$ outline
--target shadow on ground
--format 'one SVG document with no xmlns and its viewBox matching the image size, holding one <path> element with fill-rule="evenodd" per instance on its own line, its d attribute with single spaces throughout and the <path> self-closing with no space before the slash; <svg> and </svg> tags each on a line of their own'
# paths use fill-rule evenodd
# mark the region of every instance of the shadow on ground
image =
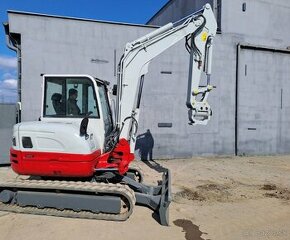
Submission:
<svg viewBox="0 0 290 240">
<path fill-rule="evenodd" d="M 183 228 L 183 232 L 185 232 L 185 239 L 188 240 L 211 240 L 209 239 L 205 239 L 201 237 L 203 234 L 207 234 L 208 233 L 201 232 L 198 226 L 194 225 L 190 220 L 182 219 L 178 219 L 173 222 L 176 226 Z"/>
</svg>

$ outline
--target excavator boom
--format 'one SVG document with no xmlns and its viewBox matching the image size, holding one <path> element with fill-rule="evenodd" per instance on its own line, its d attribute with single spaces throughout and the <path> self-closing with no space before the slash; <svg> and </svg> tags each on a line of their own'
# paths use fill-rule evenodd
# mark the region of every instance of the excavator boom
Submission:
<svg viewBox="0 0 290 240">
<path fill-rule="evenodd" d="M 217 25 L 214 14 L 209 4 L 206 4 L 201 10 L 175 23 L 170 23 L 130 43 L 127 43 L 124 54 L 119 63 L 118 87 L 117 102 L 117 126 L 120 132 L 120 138 L 127 139 L 130 143 L 131 152 L 133 153 L 135 148 L 137 128 L 140 109 L 140 102 L 144 80 L 144 76 L 148 72 L 148 68 L 151 60 L 156 57 L 181 40 L 185 38 L 185 45 L 190 55 L 188 85 L 186 101 L 186 105 L 188 109 L 189 123 L 193 125 L 199 124 L 206 125 L 210 119 L 212 114 L 210 106 L 207 101 L 208 96 L 213 87 L 210 83 L 213 39 L 216 33 Z M 207 83 L 205 87 L 200 86 L 201 76 L 202 71 L 207 75 Z"/>
</svg>

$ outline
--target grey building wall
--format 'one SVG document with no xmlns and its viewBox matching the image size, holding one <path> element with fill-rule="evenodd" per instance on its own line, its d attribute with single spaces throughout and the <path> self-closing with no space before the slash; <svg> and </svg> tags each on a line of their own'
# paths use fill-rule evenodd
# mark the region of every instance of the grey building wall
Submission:
<svg viewBox="0 0 290 240">
<path fill-rule="evenodd" d="M 247 43 L 285 49 L 290 43 L 290 34 L 282 23 L 289 22 L 289 3 L 285 1 L 270 2 L 265 0 L 255 1 L 224 0 L 221 4 L 221 33 L 215 38 L 213 73 L 213 83 L 218 87 L 210 94 L 209 101 L 213 110 L 213 117 L 207 126 L 188 126 L 187 111 L 185 105 L 189 57 L 184 48 L 184 41 L 178 44 L 151 62 L 145 84 L 141 104 L 139 136 L 136 146 L 138 153 L 145 158 L 163 158 L 190 157 L 194 155 L 286 153 L 290 153 L 290 141 L 287 126 L 290 118 L 289 105 L 290 100 L 286 90 L 289 83 L 289 71 L 285 70 L 288 63 L 289 55 L 285 53 L 241 49 L 238 62 L 237 47 L 239 43 Z M 37 120 L 40 114 L 41 94 L 41 73 L 89 74 L 109 81 L 114 82 L 116 61 L 121 56 L 125 43 L 133 40 L 151 31 L 153 27 L 137 26 L 71 19 L 10 12 L 9 17 L 10 32 L 21 34 L 22 58 L 22 97 L 23 121 Z M 174 11 L 164 9 L 151 20 L 158 25 L 163 19 L 173 21 L 187 13 L 195 11 L 199 6 L 190 7 L 194 1 L 183 1 L 178 0 L 168 2 L 176 7 Z M 160 128 L 157 123 L 172 123 L 172 128 Z M 247 2 L 246 11 L 242 11 L 243 2 Z M 258 103 L 261 98 L 264 104 L 262 109 Z M 273 95 L 267 93 L 272 89 L 276 89 Z M 269 105 L 275 97 L 275 106 Z M 165 75 L 161 72 L 172 72 Z M 203 1 L 195 1 L 199 4 Z M 177 13 L 181 15 L 171 15 Z"/>
<path fill-rule="evenodd" d="M 45 73 L 58 74 L 87 74 L 110 81 L 115 81 L 115 54 L 118 61 L 127 42 L 145 34 L 155 28 L 148 27 L 106 23 L 44 16 L 30 14 L 12 13 L 8 13 L 10 33 L 20 33 L 21 37 L 22 82 L 22 120 L 25 121 L 38 119 L 40 115 L 41 99 L 41 83 L 42 79 L 41 74 Z"/>
<path fill-rule="evenodd" d="M 155 25 L 159 25 L 161 26 L 166 24 L 169 22 L 175 22 L 184 17 L 202 8 L 206 3 L 210 3 L 213 7 L 213 4 L 218 2 L 215 0 L 210 0 L 206 1 L 202 0 L 187 1 L 181 0 L 169 0 L 166 5 L 162 8 L 149 20 L 148 20 L 147 24 Z"/>
<path fill-rule="evenodd" d="M 290 20 L 290 2 L 286 0 L 271 1 L 267 0 L 254 0 L 250 1 L 240 0 L 223 0 L 221 1 L 210 1 L 214 9 L 220 8 L 219 16 L 221 33 L 215 38 L 213 69 L 213 80 L 218 87 L 216 91 L 220 94 L 220 104 L 214 113 L 218 112 L 219 131 L 226 131 L 225 135 L 220 133 L 218 137 L 227 139 L 226 143 L 231 150 L 237 154 L 273 154 L 290 152 L 290 137 L 289 133 L 290 119 L 289 105 L 290 99 L 289 90 L 290 79 L 289 70 L 290 52 L 286 50 L 290 43 L 290 35 L 287 24 Z M 205 1 L 172 0 L 147 23 L 161 25 L 166 22 L 174 21 L 185 16 L 190 12 L 198 10 Z M 238 44 L 258 46 L 257 48 L 241 48 L 238 58 L 237 48 Z M 266 46 L 266 48 L 259 48 L 259 46 Z"/>
<path fill-rule="evenodd" d="M 0 165 L 4 164 L 8 164 L 10 162 L 9 157 L 9 150 L 11 146 L 12 142 L 12 128 L 16 121 L 16 108 L 14 104 L 4 104 L 0 103 L 0 116 L 1 114 L 0 121 Z"/>
<path fill-rule="evenodd" d="M 289 93 L 290 81 L 290 54 L 288 53 L 249 49 L 241 49 L 239 60 L 240 69 L 238 81 L 238 133 L 237 131 L 238 138 L 237 149 L 239 154 L 259 154 L 290 153 L 290 140 L 289 130 L 290 122 L 290 97 Z"/>
<path fill-rule="evenodd" d="M 233 0 L 222 0 L 222 32 L 227 33 L 240 35 L 250 36 L 256 39 L 256 41 L 260 41 L 268 43 L 269 40 L 275 41 L 276 45 L 283 47 L 285 43 L 290 45 L 289 40 L 290 33 L 287 24 L 290 19 L 290 2 L 287 0 L 277 0 L 273 1 L 269 0 Z M 246 12 L 242 11 L 243 2 L 246 4 Z"/>
</svg>

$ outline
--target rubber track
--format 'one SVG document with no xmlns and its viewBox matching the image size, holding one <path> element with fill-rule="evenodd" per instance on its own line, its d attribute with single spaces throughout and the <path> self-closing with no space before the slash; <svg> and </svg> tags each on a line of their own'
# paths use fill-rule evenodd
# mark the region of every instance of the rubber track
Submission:
<svg viewBox="0 0 290 240">
<path fill-rule="evenodd" d="M 45 215 L 61 217 L 75 218 L 96 219 L 101 220 L 120 221 L 124 221 L 129 218 L 133 211 L 134 206 L 136 202 L 134 191 L 127 186 L 120 184 L 85 182 L 63 181 L 30 180 L 21 180 L 23 181 L 0 182 L 0 189 L 24 190 L 26 191 L 49 190 L 46 192 L 69 191 L 76 191 L 76 193 L 83 192 L 92 192 L 98 194 L 107 195 L 105 194 L 121 196 L 121 199 L 127 199 L 127 211 L 123 213 L 118 214 L 98 213 L 93 213 L 88 211 L 84 211 L 76 212 L 72 210 L 60 210 L 53 208 L 45 208 L 41 209 L 36 207 L 21 207 L 15 204 L 10 204 L 0 203 L 0 211 L 4 211 L 18 213 L 41 215 Z"/>
</svg>

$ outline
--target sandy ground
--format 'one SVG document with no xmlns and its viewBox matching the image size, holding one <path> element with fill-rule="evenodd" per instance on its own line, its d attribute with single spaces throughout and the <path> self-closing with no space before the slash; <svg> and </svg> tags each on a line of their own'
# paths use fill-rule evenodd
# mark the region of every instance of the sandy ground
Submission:
<svg viewBox="0 0 290 240">
<path fill-rule="evenodd" d="M 290 239 L 290 156 L 269 156 L 265 157 L 225 157 L 211 158 L 201 157 L 197 158 L 162 161 L 138 162 L 134 163 L 143 169 L 146 183 L 155 183 L 160 178 L 164 167 L 171 169 L 172 179 L 173 202 L 170 206 L 170 227 L 160 226 L 154 219 L 150 210 L 143 207 L 136 206 L 132 215 L 126 222 L 115 222 L 59 218 L 44 216 L 38 216 L 0 212 L 0 239 L 21 239 L 25 240 L 36 239 L 68 239 L 72 240 L 77 239 L 127 239 L 156 239 L 160 240 L 165 239 L 209 240 L 270 239 L 276 240 L 285 239 Z M 8 168 L 1 168 L 0 173 L 0 179 L 14 178 L 17 176 Z"/>
</svg>

